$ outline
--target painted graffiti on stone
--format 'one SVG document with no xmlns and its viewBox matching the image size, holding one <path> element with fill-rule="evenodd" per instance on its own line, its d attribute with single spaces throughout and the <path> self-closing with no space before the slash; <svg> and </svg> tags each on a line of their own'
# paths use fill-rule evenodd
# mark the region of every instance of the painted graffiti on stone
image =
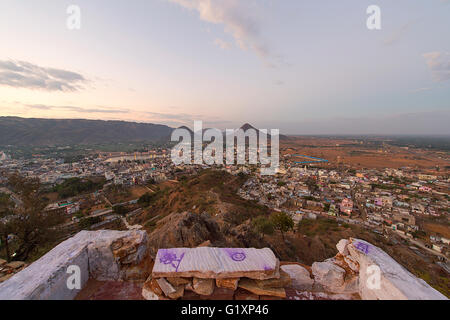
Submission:
<svg viewBox="0 0 450 320">
<path fill-rule="evenodd" d="M 166 264 L 170 264 L 175 270 L 177 272 L 181 262 L 185 254 L 184 252 L 181 254 L 179 258 L 178 258 L 176 253 L 168 249 L 161 249 L 160 260 L 161 263 Z"/>
<path fill-rule="evenodd" d="M 244 261 L 246 258 L 246 254 L 242 251 L 230 248 L 225 248 L 224 250 L 229 256 L 232 260 L 237 262 Z"/>
<path fill-rule="evenodd" d="M 273 269 L 273 268 L 267 265 L 264 265 L 263 269 L 266 271 L 274 270 Z"/>
<path fill-rule="evenodd" d="M 365 254 L 368 254 L 369 252 L 369 245 L 365 243 L 361 242 L 357 242 L 355 246 L 356 249 Z"/>
</svg>

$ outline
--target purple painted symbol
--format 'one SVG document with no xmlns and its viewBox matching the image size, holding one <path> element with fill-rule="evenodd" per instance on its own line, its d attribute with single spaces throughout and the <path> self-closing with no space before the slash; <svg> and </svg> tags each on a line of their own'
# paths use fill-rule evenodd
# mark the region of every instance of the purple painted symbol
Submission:
<svg viewBox="0 0 450 320">
<path fill-rule="evenodd" d="M 183 259 L 185 253 L 183 252 L 179 258 L 177 258 L 177 255 L 169 250 L 161 249 L 160 262 L 167 265 L 168 264 L 169 264 L 176 269 L 174 270 L 177 272 L 182 259 Z"/>
<path fill-rule="evenodd" d="M 232 260 L 237 262 L 244 261 L 246 258 L 246 254 L 242 251 L 234 250 L 236 249 L 225 248 L 224 251 L 229 255 Z"/>
<path fill-rule="evenodd" d="M 246 259 L 246 257 L 245 253 L 241 252 L 236 252 L 232 254 L 231 258 L 235 261 L 242 261 Z"/>
<path fill-rule="evenodd" d="M 355 246 L 355 248 L 359 250 L 361 252 L 365 254 L 368 254 L 369 250 L 369 245 L 361 242 L 358 242 Z"/>
</svg>

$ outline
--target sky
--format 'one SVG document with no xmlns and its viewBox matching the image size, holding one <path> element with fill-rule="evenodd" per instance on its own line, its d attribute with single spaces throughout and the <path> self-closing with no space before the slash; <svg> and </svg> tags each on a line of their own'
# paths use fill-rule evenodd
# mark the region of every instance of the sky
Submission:
<svg viewBox="0 0 450 320">
<path fill-rule="evenodd" d="M 46 0 L 0 0 L 0 116 L 118 120 L 167 124 L 173 127 L 184 125 L 192 127 L 194 120 L 203 120 L 204 127 L 237 128 L 247 122 L 258 128 L 275 128 L 286 134 L 450 134 L 450 0 L 282 0 Z M 366 11 L 371 4 L 380 7 L 381 30 L 368 30 L 366 23 L 369 16 Z M 73 11 L 67 11 L 72 4 L 80 9 L 80 29 L 68 29 L 68 19 L 73 22 Z"/>
</svg>

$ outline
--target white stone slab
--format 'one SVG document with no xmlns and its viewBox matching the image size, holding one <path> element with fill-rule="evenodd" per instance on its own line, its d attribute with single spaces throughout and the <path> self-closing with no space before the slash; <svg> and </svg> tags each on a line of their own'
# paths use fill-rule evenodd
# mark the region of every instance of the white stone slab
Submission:
<svg viewBox="0 0 450 320">
<path fill-rule="evenodd" d="M 448 300 L 445 296 L 430 286 L 423 280 L 416 277 L 397 262 L 381 249 L 363 240 L 357 239 L 351 239 L 352 241 L 346 246 L 352 258 L 358 262 L 360 266 L 359 273 L 359 289 L 360 295 L 363 300 L 443 300 Z"/>
<path fill-rule="evenodd" d="M 197 248 L 181 248 L 159 249 L 155 261 L 154 267 L 152 273 L 154 277 L 184 277 L 215 278 L 246 277 L 256 279 L 266 279 L 279 277 L 279 262 L 272 251 L 268 248 L 261 249 L 249 248 L 227 248 L 199 247 Z"/>
</svg>

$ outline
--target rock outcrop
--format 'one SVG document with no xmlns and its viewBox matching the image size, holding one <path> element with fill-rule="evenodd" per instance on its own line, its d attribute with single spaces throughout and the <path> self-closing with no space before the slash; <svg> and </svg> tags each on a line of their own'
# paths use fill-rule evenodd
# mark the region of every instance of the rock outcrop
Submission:
<svg viewBox="0 0 450 320">
<path fill-rule="evenodd" d="M 359 293 L 362 299 L 367 300 L 372 300 L 376 299 L 381 300 L 397 300 L 401 299 L 410 300 L 448 300 L 445 296 L 430 286 L 423 280 L 416 277 L 398 263 L 381 249 L 363 240 L 357 239 L 349 239 L 345 249 L 350 253 L 346 257 L 350 260 L 358 263 L 359 267 Z"/>
<path fill-rule="evenodd" d="M 316 284 L 322 285 L 325 289 L 332 292 L 334 288 L 341 287 L 344 283 L 345 270 L 330 261 L 325 261 L 323 262 L 315 262 L 312 266 L 312 271 Z"/>
<path fill-rule="evenodd" d="M 158 222 L 157 229 L 149 235 L 149 242 L 152 248 L 165 248 L 188 247 L 196 247 L 209 241 L 209 243 L 222 242 L 224 238 L 221 232 L 218 224 L 208 213 L 196 214 L 188 212 L 184 212 L 182 213 L 173 213 Z M 156 255 L 156 251 L 152 251 L 152 256 Z"/>
<path fill-rule="evenodd" d="M 0 259 L 0 283 L 1 283 L 7 280 L 12 277 L 16 273 L 20 272 L 22 269 L 26 268 L 27 264 L 25 262 L 21 261 L 13 261 L 8 263 L 6 260 Z"/>
<path fill-rule="evenodd" d="M 142 297 L 147 300 L 192 299 L 208 300 L 221 299 L 251 300 L 278 299 L 302 300 L 317 299 L 385 299 L 389 300 L 406 299 L 420 300 L 425 299 L 446 300 L 447 298 L 422 280 L 414 276 L 378 247 L 359 239 L 342 239 L 337 245 L 338 255 L 322 262 L 314 262 L 311 267 L 294 262 L 279 262 L 271 249 L 205 247 L 158 249 L 154 263 L 151 257 L 148 238 L 145 231 L 83 231 L 63 242 L 28 267 L 22 263 L 7 264 L 0 260 L 0 268 L 15 268 L 20 271 L 0 284 L 0 299 L 74 299 L 90 279 L 118 283 L 139 283 L 142 290 Z M 70 278 L 79 269 L 79 287 L 68 286 Z"/>
<path fill-rule="evenodd" d="M 105 280 L 129 280 L 136 277 L 135 267 L 143 264 L 141 271 L 136 278 L 147 279 L 151 265 L 144 262 L 148 256 L 147 235 L 145 231 L 118 231 L 102 230 L 100 231 L 82 231 L 73 237 L 61 243 L 41 258 L 6 281 L 0 284 L 0 300 L 35 299 L 73 299 L 85 285 L 89 278 Z M 70 276 L 79 272 L 80 288 L 72 288 L 67 285 Z"/>
<path fill-rule="evenodd" d="M 436 299 L 438 300 L 447 298 L 424 281 L 416 277 L 399 264 L 387 254 L 379 248 L 363 240 L 350 238 L 341 240 L 337 245 L 338 253 L 335 257 L 328 259 L 323 262 L 315 262 L 312 266 L 312 274 L 314 281 L 312 292 L 321 292 L 325 294 L 348 294 L 352 295 L 357 294 L 362 300 L 393 300 L 406 299 L 411 300 Z M 296 280 L 296 275 L 292 272 L 293 284 Z"/>
<path fill-rule="evenodd" d="M 289 275 L 291 279 L 291 287 L 296 290 L 303 291 L 311 291 L 314 283 L 314 279 L 312 279 L 309 271 L 305 268 L 297 264 L 289 264 L 287 265 L 281 265 L 281 269 Z"/>
</svg>

